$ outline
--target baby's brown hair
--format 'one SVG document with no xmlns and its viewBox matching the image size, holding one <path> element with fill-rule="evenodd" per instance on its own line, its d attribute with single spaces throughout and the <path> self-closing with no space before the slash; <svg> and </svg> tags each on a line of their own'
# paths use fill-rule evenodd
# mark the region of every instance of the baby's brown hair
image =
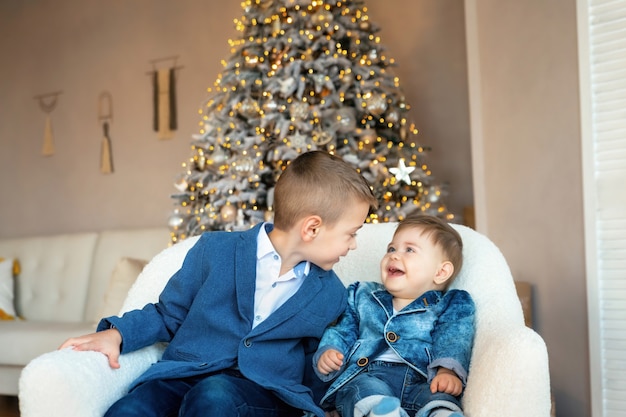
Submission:
<svg viewBox="0 0 626 417">
<path fill-rule="evenodd" d="M 440 247 L 448 261 L 452 263 L 454 270 L 451 276 L 447 281 L 446 286 L 452 282 L 461 269 L 463 261 L 462 251 L 463 249 L 463 243 L 460 234 L 447 222 L 435 216 L 424 214 L 420 212 L 415 212 L 410 214 L 398 224 L 394 235 L 401 230 L 412 228 L 419 228 L 422 233 L 426 233 L 434 244 Z"/>
</svg>

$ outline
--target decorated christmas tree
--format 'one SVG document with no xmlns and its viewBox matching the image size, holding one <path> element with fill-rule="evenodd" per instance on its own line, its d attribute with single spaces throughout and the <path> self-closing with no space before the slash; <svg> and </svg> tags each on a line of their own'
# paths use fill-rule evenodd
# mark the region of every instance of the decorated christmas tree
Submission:
<svg viewBox="0 0 626 417">
<path fill-rule="evenodd" d="M 209 92 L 210 97 L 200 110 L 202 117 L 200 132 L 193 137 L 191 157 L 183 165 L 184 171 L 175 183 L 178 192 L 172 196 L 176 206 L 169 220 L 173 242 L 210 230 L 242 230 L 272 217 L 273 187 L 285 166 L 302 152 L 319 149 L 338 155 L 355 166 L 370 183 L 381 204 L 379 210 L 368 217 L 367 222 L 396 221 L 415 209 L 449 219 L 454 217 L 446 208 L 441 187 L 435 183 L 430 170 L 424 161 L 425 149 L 416 144 L 417 129 L 406 119 L 409 107 L 401 90 L 399 80 L 390 70 L 395 62 L 386 56 L 375 26 L 370 20 L 363 2 L 350 0 L 246 0 L 242 3 L 243 15 L 236 23 L 241 38 L 229 41 L 232 54 Z"/>
</svg>

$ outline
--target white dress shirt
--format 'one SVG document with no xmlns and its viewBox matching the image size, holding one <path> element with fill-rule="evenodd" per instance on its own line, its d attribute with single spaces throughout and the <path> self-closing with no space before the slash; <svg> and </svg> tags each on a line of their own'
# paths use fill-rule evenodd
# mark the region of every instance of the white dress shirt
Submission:
<svg viewBox="0 0 626 417">
<path fill-rule="evenodd" d="M 279 276 L 282 261 L 280 256 L 274 248 L 267 233 L 273 229 L 273 224 L 266 223 L 261 227 L 257 240 L 256 285 L 255 294 L 253 327 L 255 327 L 263 321 L 283 304 L 293 295 L 298 291 L 310 269 L 310 264 L 307 260 L 302 262 L 281 276 Z"/>
</svg>

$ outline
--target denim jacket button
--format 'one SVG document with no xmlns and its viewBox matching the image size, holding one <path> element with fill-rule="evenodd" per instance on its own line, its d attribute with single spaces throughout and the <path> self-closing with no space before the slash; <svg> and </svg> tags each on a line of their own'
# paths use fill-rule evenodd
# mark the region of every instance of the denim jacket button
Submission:
<svg viewBox="0 0 626 417">
<path fill-rule="evenodd" d="M 244 346 L 247 347 L 251 347 L 252 345 L 252 343 L 250 339 L 245 339 L 244 342 Z"/>
<path fill-rule="evenodd" d="M 391 343 L 392 343 L 396 342 L 399 338 L 399 336 L 394 332 L 391 331 L 386 333 L 386 339 Z"/>
<path fill-rule="evenodd" d="M 367 357 L 363 357 L 358 359 L 357 364 L 359 367 L 363 367 L 367 365 L 369 361 Z"/>
</svg>

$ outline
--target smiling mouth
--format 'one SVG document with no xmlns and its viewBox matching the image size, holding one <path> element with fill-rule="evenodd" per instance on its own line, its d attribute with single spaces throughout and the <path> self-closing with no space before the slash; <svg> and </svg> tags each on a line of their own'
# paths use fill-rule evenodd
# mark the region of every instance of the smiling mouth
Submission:
<svg viewBox="0 0 626 417">
<path fill-rule="evenodd" d="M 398 268 L 391 266 L 387 269 L 388 274 L 391 276 L 396 276 L 403 275 L 404 273 L 404 271 Z"/>
</svg>

